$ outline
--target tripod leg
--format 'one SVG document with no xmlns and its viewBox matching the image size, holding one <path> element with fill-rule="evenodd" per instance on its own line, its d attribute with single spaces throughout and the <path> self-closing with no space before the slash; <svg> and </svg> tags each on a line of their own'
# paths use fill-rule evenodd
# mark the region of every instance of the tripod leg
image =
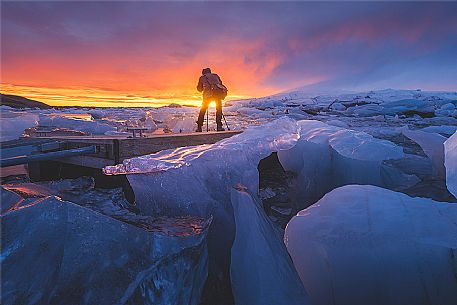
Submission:
<svg viewBox="0 0 457 305">
<path fill-rule="evenodd" d="M 227 129 L 228 130 L 230 130 L 229 125 L 228 127 L 227 121 L 224 114 L 222 112 L 222 116 L 225 122 Z"/>
<path fill-rule="evenodd" d="M 207 114 L 206 117 L 206 127 L 208 133 L 209 130 L 209 106 L 206 113 Z"/>
</svg>

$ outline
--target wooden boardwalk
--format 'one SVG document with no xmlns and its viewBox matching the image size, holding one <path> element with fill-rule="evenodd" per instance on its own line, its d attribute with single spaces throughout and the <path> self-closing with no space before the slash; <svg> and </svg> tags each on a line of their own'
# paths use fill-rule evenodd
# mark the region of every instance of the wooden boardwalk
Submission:
<svg viewBox="0 0 457 305">
<path fill-rule="evenodd" d="M 243 131 L 227 131 L 221 132 L 186 133 L 152 135 L 147 137 L 133 138 L 122 136 L 52 136 L 31 138 L 31 137 L 1 143 L 1 158 L 10 158 L 16 156 L 26 156 L 66 151 L 86 147 L 96 147 L 96 153 L 74 156 L 69 156 L 42 161 L 30 162 L 26 164 L 2 168 L 2 178 L 11 175 L 15 176 L 21 174 L 26 170 L 28 178 L 32 181 L 47 181 L 65 179 L 73 179 L 83 176 L 90 176 L 94 178 L 96 187 L 107 188 L 122 187 L 125 195 L 129 202 L 134 203 L 135 197 L 130 185 L 125 175 L 105 176 L 101 170 L 104 166 L 120 164 L 125 159 L 157 152 L 163 150 L 181 147 L 215 143 L 221 140 L 238 134 Z"/>
<path fill-rule="evenodd" d="M 153 135 L 146 137 L 106 136 L 51 136 L 35 138 L 24 138 L 15 141 L 15 145 L 34 145 L 37 143 L 59 143 L 59 149 L 65 150 L 84 147 L 94 145 L 97 147 L 97 153 L 89 155 L 68 157 L 54 160 L 58 162 L 99 169 L 105 166 L 119 164 L 125 159 L 157 152 L 163 150 L 181 147 L 215 143 L 225 138 L 241 133 L 243 131 L 231 131 L 217 132 L 163 134 Z"/>
</svg>

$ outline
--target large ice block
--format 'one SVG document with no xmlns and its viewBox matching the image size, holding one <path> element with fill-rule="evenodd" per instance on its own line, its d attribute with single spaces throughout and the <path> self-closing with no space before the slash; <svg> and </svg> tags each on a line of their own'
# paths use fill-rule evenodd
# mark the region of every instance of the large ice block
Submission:
<svg viewBox="0 0 457 305">
<path fill-rule="evenodd" d="M 205 238 L 208 224 L 203 222 L 188 223 L 185 230 L 175 231 L 171 234 L 159 224 L 156 230 L 153 226 L 148 230 L 120 221 L 69 202 L 62 201 L 55 197 L 44 197 L 18 206 L 2 215 L 2 247 L 1 251 L 2 267 L 2 304 L 178 304 L 198 304 L 200 296 L 207 274 L 207 254 Z"/>
<path fill-rule="evenodd" d="M 349 305 L 358 304 L 379 304 L 388 305 L 421 304 L 448 305 L 457 304 L 457 205 L 453 203 L 445 203 L 423 198 L 413 198 L 404 194 L 372 186 L 349 185 L 333 190 L 312 206 L 299 212 L 286 226 L 285 243 L 305 287 L 311 299 L 312 304 L 318 305 L 329 304 Z"/>
<path fill-rule="evenodd" d="M 238 184 L 245 185 L 249 192 L 255 196 L 258 192 L 259 186 L 259 174 L 257 168 L 260 160 L 268 156 L 274 151 L 289 149 L 294 146 L 298 138 L 298 129 L 294 120 L 283 118 L 264 126 L 250 128 L 241 134 L 221 141 L 215 144 L 181 148 L 164 151 L 154 154 L 124 161 L 122 165 L 105 168 L 107 173 L 127 173 L 129 181 L 133 189 L 137 206 L 146 215 L 186 215 L 190 213 L 204 217 L 213 216 L 213 222 L 208 233 L 208 241 L 210 260 L 210 273 L 219 280 L 229 283 L 230 257 L 231 250 L 235 235 L 236 227 L 231 199 L 231 190 Z M 262 214 L 253 214 L 253 221 L 262 223 L 266 216 Z M 278 292 L 286 301 L 287 297 L 287 292 Z M 280 261 L 283 253 L 273 253 Z M 266 273 L 275 266 L 265 266 Z M 261 236 L 269 232 L 255 232 Z M 272 237 L 263 236 L 267 239 Z"/>
<path fill-rule="evenodd" d="M 251 195 L 241 188 L 231 190 L 231 200 L 234 210 L 236 229 L 235 239 L 231 251 L 231 282 L 236 304 L 265 305 L 302 305 L 311 304 L 284 245 L 282 241 L 282 236 L 266 216 L 262 208 Z"/>
<path fill-rule="evenodd" d="M 371 184 L 394 189 L 404 189 L 415 184 L 420 180 L 415 176 L 406 174 L 395 168 L 384 163 L 385 160 L 400 159 L 405 156 L 402 148 L 388 141 L 375 138 L 366 133 L 333 126 L 317 121 L 305 120 L 297 122 L 300 130 L 300 138 L 295 146 L 288 150 L 278 151 L 278 157 L 285 170 L 293 172 L 297 174 L 295 191 L 291 196 L 300 209 L 316 201 L 329 191 L 340 186 L 350 184 Z"/>
</svg>

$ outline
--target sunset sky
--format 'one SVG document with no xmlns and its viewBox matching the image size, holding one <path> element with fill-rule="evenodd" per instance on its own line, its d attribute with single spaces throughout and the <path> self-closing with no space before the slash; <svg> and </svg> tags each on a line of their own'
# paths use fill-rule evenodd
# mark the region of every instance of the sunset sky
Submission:
<svg viewBox="0 0 457 305">
<path fill-rule="evenodd" d="M 1 23 L 1 92 L 20 95 L 56 105 L 103 106 L 141 106 L 162 105 L 174 102 L 197 105 L 200 97 L 195 88 L 201 69 L 208 66 L 221 77 L 229 89 L 229 98 L 257 97 L 307 85 L 322 84 L 329 88 L 354 89 L 404 88 L 434 90 L 457 90 L 457 2 L 365 2 L 340 3 L 330 2 L 110 2 L 65 2 L 2 2 Z"/>
</svg>

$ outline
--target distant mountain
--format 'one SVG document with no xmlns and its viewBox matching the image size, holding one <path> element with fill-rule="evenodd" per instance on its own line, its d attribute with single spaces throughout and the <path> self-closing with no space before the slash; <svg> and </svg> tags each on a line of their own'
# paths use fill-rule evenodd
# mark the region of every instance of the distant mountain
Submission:
<svg viewBox="0 0 457 305">
<path fill-rule="evenodd" d="M 0 93 L 1 97 L 1 105 L 10 106 L 8 107 L 17 108 L 34 108 L 47 109 L 52 108 L 52 107 L 42 102 L 37 101 L 25 98 L 20 96 L 3 94 Z"/>
</svg>

